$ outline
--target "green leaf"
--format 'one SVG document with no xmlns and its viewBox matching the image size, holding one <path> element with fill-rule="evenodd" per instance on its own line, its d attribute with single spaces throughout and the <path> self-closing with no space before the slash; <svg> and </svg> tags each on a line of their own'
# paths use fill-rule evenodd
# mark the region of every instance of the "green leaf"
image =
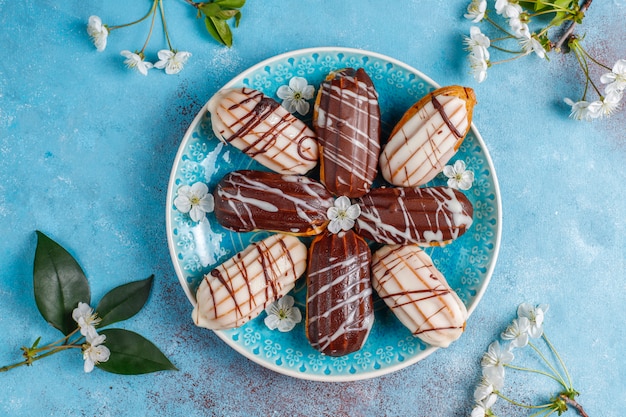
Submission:
<svg viewBox="0 0 626 417">
<path fill-rule="evenodd" d="M 199 11 L 200 11 L 206 16 L 214 16 L 221 11 L 221 7 L 218 4 L 214 3 L 204 3 L 199 7 Z"/>
<path fill-rule="evenodd" d="M 205 22 L 207 30 L 214 38 L 222 44 L 231 48 L 232 44 L 232 34 L 230 29 L 225 20 L 221 20 L 210 16 L 205 17 Z"/>
<path fill-rule="evenodd" d="M 113 323 L 125 320 L 135 315 L 145 304 L 149 296 L 153 284 L 154 274 L 147 278 L 148 279 L 133 282 L 116 287 L 105 295 L 95 309 L 101 319 L 98 327 L 104 327 Z"/>
<path fill-rule="evenodd" d="M 98 333 L 107 336 L 104 344 L 110 351 L 110 356 L 108 361 L 100 363 L 96 366 L 105 371 L 118 374 L 131 375 L 143 374 L 166 370 L 178 370 L 157 347 L 151 342 L 142 336 L 134 332 L 122 329 L 104 329 Z"/>
<path fill-rule="evenodd" d="M 66 335 L 76 329 L 77 325 L 71 317 L 72 312 L 79 302 L 90 303 L 90 287 L 82 269 L 77 262 L 65 249 L 41 232 L 37 231 L 38 240 L 35 254 L 33 276 L 35 301 L 40 312 L 46 321 Z"/>
<path fill-rule="evenodd" d="M 228 10 L 222 10 L 218 12 L 215 16 L 217 18 L 222 20 L 226 20 L 230 19 L 240 13 L 239 11 L 230 9 L 226 9 Z"/>
<path fill-rule="evenodd" d="M 219 5 L 223 8 L 228 8 L 237 9 L 243 7 L 245 4 L 246 0 L 216 0 L 215 3 Z"/>
</svg>

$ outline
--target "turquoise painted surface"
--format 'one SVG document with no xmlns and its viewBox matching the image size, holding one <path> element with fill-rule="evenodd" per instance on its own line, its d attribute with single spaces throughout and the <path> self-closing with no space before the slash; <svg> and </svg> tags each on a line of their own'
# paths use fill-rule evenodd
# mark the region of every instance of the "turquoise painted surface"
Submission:
<svg viewBox="0 0 626 417">
<path fill-rule="evenodd" d="M 204 34 L 202 24 L 183 1 L 165 0 L 174 47 L 194 53 L 185 70 L 174 77 L 155 71 L 144 77 L 126 70 L 118 51 L 142 48 L 145 27 L 114 32 L 104 53 L 96 52 L 84 31 L 88 17 L 94 13 L 115 24 L 143 14 L 145 5 L 118 0 L 106 2 L 0 2 L 0 162 L 0 365 L 19 360 L 19 348 L 39 337 L 53 341 L 58 334 L 39 317 L 32 294 L 32 263 L 36 241 L 34 230 L 38 228 L 71 250 L 86 271 L 96 301 L 114 286 L 156 274 L 155 288 L 147 307 L 123 325 L 152 339 L 181 371 L 133 377 L 117 376 L 98 371 L 84 375 L 80 355 L 66 353 L 0 375 L 0 415 L 17 416 L 63 415 L 270 416 L 340 416 L 469 415 L 481 354 L 513 318 L 519 302 L 549 303 L 547 330 L 566 361 L 589 415 L 618 417 L 626 411 L 626 365 L 621 357 L 624 345 L 626 248 L 623 183 L 626 173 L 626 111 L 602 122 L 584 123 L 569 121 L 562 97 L 576 97 L 580 80 L 572 58 L 556 57 L 549 64 L 533 58 L 493 69 L 486 82 L 477 86 L 468 74 L 461 38 L 471 26 L 462 18 L 466 1 L 409 1 L 381 12 L 379 1 L 248 2 L 232 50 L 220 47 Z M 503 231 L 500 255 L 490 285 L 468 323 L 467 332 L 455 344 L 406 369 L 371 380 L 340 383 L 307 382 L 272 372 L 242 357 L 212 333 L 192 326 L 188 301 L 177 280 L 167 247 L 165 217 L 167 182 L 182 135 L 210 96 L 238 73 L 264 59 L 294 49 L 334 45 L 366 49 L 393 57 L 427 74 L 439 84 L 464 84 L 476 88 L 478 100 L 474 120 L 488 147 L 498 175 L 503 205 Z M 592 52 L 610 64 L 625 56 L 623 46 L 615 40 L 624 38 L 624 1 L 595 1 L 584 24 Z M 558 387 L 511 373 L 510 386 L 523 400 L 538 401 Z M 157 31 L 148 58 L 165 44 Z M 529 413 L 503 408 L 502 415 L 523 416 Z"/>
</svg>

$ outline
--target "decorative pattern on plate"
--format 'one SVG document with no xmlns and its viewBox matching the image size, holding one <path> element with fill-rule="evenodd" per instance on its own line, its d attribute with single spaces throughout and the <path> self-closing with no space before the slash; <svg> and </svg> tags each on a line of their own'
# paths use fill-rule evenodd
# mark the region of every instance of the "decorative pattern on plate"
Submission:
<svg viewBox="0 0 626 417">
<path fill-rule="evenodd" d="M 411 335 L 381 300 L 375 297 L 375 323 L 362 350 L 343 357 L 324 356 L 312 348 L 307 341 L 303 322 L 290 332 L 284 333 L 269 330 L 263 323 L 263 314 L 240 328 L 215 332 L 218 336 L 241 354 L 265 367 L 287 375 L 311 380 L 340 381 L 370 378 L 401 369 L 422 359 L 435 350 Z M 203 109 L 193 122 L 183 139 L 173 166 L 168 189 L 166 218 L 168 239 L 172 261 L 183 288 L 191 302 L 195 304 L 195 291 L 204 274 L 252 242 L 268 237 L 269 232 L 233 233 L 221 227 L 212 213 L 207 214 L 207 219 L 199 223 L 192 222 L 188 215 L 178 213 L 173 204 L 178 187 L 203 180 L 211 191 L 225 174 L 236 169 L 268 170 L 237 150 L 223 145 L 213 134 L 208 113 Z M 365 51 L 343 48 L 317 48 L 286 53 L 258 64 L 233 79 L 226 87 L 244 86 L 260 90 L 275 99 L 277 89 L 295 76 L 305 77 L 316 89 L 330 71 L 346 67 L 364 68 L 372 79 L 379 94 L 382 124 L 382 139 L 386 138 L 405 111 L 420 98 L 438 87 L 432 80 L 407 65 L 388 57 Z M 453 160 L 462 159 L 475 174 L 474 187 L 465 193 L 474 206 L 474 222 L 468 232 L 450 245 L 424 249 L 472 313 L 488 284 L 499 250 L 501 211 L 497 179 L 487 150 L 477 130 L 472 128 Z M 306 292 L 305 281 L 302 277 L 291 294 L 304 314 Z M 426 185 L 445 185 L 447 179 L 441 174 Z M 310 113 L 303 121 L 311 123 Z"/>
</svg>

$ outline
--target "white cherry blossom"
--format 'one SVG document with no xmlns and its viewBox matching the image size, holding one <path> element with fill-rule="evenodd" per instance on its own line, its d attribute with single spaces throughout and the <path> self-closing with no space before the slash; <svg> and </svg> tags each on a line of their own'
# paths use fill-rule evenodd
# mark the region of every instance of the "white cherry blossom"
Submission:
<svg viewBox="0 0 626 417">
<path fill-rule="evenodd" d="M 298 307 L 294 306 L 294 298 L 288 295 L 285 295 L 276 301 L 270 304 L 266 309 L 267 316 L 264 320 L 264 322 L 268 328 L 272 330 L 277 329 L 281 332 L 287 332 L 293 329 L 297 323 L 301 322 L 302 316 Z"/>
<path fill-rule="evenodd" d="M 528 332 L 530 328 L 530 320 L 526 317 L 519 317 L 512 322 L 501 335 L 502 340 L 510 340 L 510 347 L 520 348 L 526 346 L 528 343 L 529 337 Z"/>
<path fill-rule="evenodd" d="M 502 347 L 498 341 L 494 341 L 489 346 L 487 352 L 485 352 L 481 360 L 481 364 L 484 376 L 491 381 L 498 383 L 503 383 L 505 371 L 504 369 L 504 365 L 509 364 L 514 358 L 513 353 L 509 350 Z"/>
<path fill-rule="evenodd" d="M 94 331 L 87 333 L 86 338 L 87 342 L 83 351 L 84 367 L 84 371 L 87 373 L 91 372 L 97 364 L 108 361 L 110 356 L 110 350 L 102 344 L 105 342 L 106 336 L 104 335 L 99 335 Z"/>
<path fill-rule="evenodd" d="M 521 47 L 525 54 L 528 55 L 534 52 L 538 56 L 543 59 L 546 57 L 546 52 L 544 48 L 536 37 L 528 33 L 526 33 L 518 39 Z"/>
<path fill-rule="evenodd" d="M 464 41 L 467 46 L 467 48 L 471 53 L 484 58 L 486 61 L 490 58 L 489 54 L 490 40 L 487 36 L 483 34 L 478 26 L 472 26 L 470 29 L 470 37 L 465 37 Z"/>
<path fill-rule="evenodd" d="M 475 23 L 480 22 L 484 18 L 487 6 L 486 0 L 472 0 L 470 4 L 468 5 L 466 14 L 464 14 L 464 17 L 470 20 Z"/>
<path fill-rule="evenodd" d="M 171 50 L 166 49 L 158 51 L 158 55 L 159 60 L 154 65 L 155 68 L 160 69 L 165 69 L 165 73 L 169 75 L 176 74 L 180 72 L 183 68 L 187 61 L 192 55 L 190 52 L 183 51 L 177 52 Z"/>
<path fill-rule="evenodd" d="M 102 52 L 106 49 L 109 31 L 105 24 L 104 26 L 99 16 L 90 16 L 88 21 L 87 32 L 98 52 Z"/>
<path fill-rule="evenodd" d="M 466 163 L 462 160 L 458 160 L 452 165 L 446 165 L 443 170 L 444 175 L 448 178 L 447 185 L 452 188 L 463 190 L 469 190 L 472 186 L 474 179 L 474 172 L 466 169 Z"/>
<path fill-rule="evenodd" d="M 310 109 L 310 104 L 306 101 L 313 98 L 315 90 L 313 86 L 308 84 L 307 79 L 300 77 L 294 77 L 289 80 L 289 85 L 284 85 L 279 87 L 276 94 L 282 101 L 281 105 L 290 112 L 297 112 L 302 115 L 306 115 Z"/>
<path fill-rule="evenodd" d="M 548 310 L 549 306 L 546 304 L 542 304 L 535 307 L 528 303 L 523 303 L 519 305 L 517 313 L 518 314 L 518 318 L 525 317 L 529 320 L 530 325 L 528 333 L 531 338 L 538 338 L 542 336 L 543 332 L 543 327 L 544 313 Z"/>
<path fill-rule="evenodd" d="M 72 314 L 72 318 L 79 324 L 80 332 L 83 336 L 87 336 L 90 332 L 95 332 L 95 327 L 101 320 L 94 311 L 87 303 L 79 302 L 77 307 L 73 310 Z"/>
<path fill-rule="evenodd" d="M 571 111 L 569 117 L 576 120 L 582 120 L 589 121 L 593 119 L 594 117 L 591 112 L 589 108 L 591 103 L 583 100 L 575 102 L 569 98 L 565 98 L 564 102 L 571 107 Z"/>
<path fill-rule="evenodd" d="M 201 182 L 197 182 L 192 185 L 184 185 L 179 188 L 177 197 L 174 200 L 174 204 L 177 210 L 182 213 L 188 213 L 193 221 L 198 222 L 205 219 L 206 213 L 214 211 L 214 199 L 212 194 L 208 192 L 208 188 L 207 185 Z"/>
<path fill-rule="evenodd" d="M 479 83 L 483 82 L 487 76 L 487 70 L 489 66 L 487 59 L 481 56 L 471 53 L 469 56 L 471 72 L 475 80 Z"/>
<path fill-rule="evenodd" d="M 120 54 L 126 58 L 124 62 L 128 68 L 135 69 L 140 73 L 146 77 L 148 70 L 152 68 L 153 64 L 144 60 L 143 54 L 134 53 L 127 50 L 123 50 Z"/>
<path fill-rule="evenodd" d="M 327 210 L 327 216 L 330 221 L 327 228 L 332 233 L 338 233 L 343 230 L 344 231 L 350 230 L 354 226 L 355 220 L 361 215 L 361 210 L 358 204 L 352 204 L 349 198 L 345 196 L 341 196 L 335 200 L 334 205 Z"/>
<path fill-rule="evenodd" d="M 615 64 L 612 69 L 611 73 L 606 73 L 601 76 L 600 80 L 603 84 L 607 84 L 606 89 L 606 93 L 615 92 L 623 92 L 626 88 L 626 59 L 619 59 Z"/>
</svg>

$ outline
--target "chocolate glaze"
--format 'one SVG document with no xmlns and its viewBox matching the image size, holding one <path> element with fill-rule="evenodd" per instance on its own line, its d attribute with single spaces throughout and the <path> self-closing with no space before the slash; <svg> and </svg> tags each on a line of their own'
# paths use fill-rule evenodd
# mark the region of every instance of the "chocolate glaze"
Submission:
<svg viewBox="0 0 626 417">
<path fill-rule="evenodd" d="M 472 222 L 473 210 L 472 204 L 462 192 L 447 187 L 405 188 L 397 187 L 371 189 L 370 193 L 357 200 L 362 212 L 356 223 L 356 229 L 361 236 L 385 244 L 405 244 L 438 245 L 444 244 L 463 235 Z"/>
<path fill-rule="evenodd" d="M 321 180 L 333 194 L 340 196 L 359 197 L 368 192 L 377 173 L 377 165 L 380 152 L 380 111 L 378 101 L 378 95 L 370 78 L 363 69 L 347 68 L 334 73 L 320 85 L 314 113 L 314 125 L 321 148 L 320 155 Z"/>
<path fill-rule="evenodd" d="M 237 232 L 246 232 L 260 229 L 300 235 L 312 235 L 320 233 L 328 221 L 326 212 L 334 203 L 333 197 L 322 184 L 310 178 L 297 175 L 282 175 L 277 173 L 248 170 L 230 172 L 220 181 L 214 191 L 215 206 L 214 211 L 217 220 L 224 227 Z"/>
<path fill-rule="evenodd" d="M 327 232 L 315 238 L 310 247 L 307 280 L 306 332 L 308 340 L 314 348 L 327 355 L 334 356 L 342 356 L 359 350 L 366 340 L 374 320 L 370 274 L 371 253 L 366 242 L 353 231 L 348 231 L 335 234 Z"/>
</svg>

